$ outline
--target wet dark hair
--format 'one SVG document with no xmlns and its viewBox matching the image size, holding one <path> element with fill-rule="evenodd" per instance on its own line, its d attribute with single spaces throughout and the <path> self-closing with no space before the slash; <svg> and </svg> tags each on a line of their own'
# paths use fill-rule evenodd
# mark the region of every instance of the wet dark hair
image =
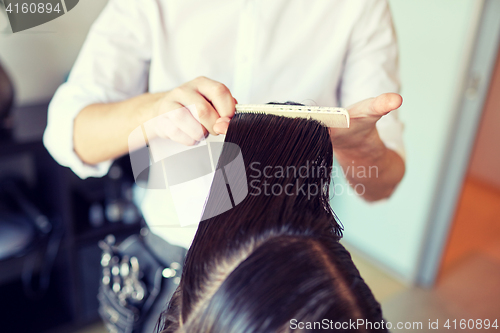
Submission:
<svg viewBox="0 0 500 333">
<path fill-rule="evenodd" d="M 329 190 L 333 151 L 328 129 L 315 120 L 287 118 L 256 113 L 252 114 L 237 114 L 230 123 L 218 168 L 228 165 L 238 153 L 230 143 L 236 144 L 241 150 L 246 172 L 231 178 L 243 177 L 249 184 L 254 181 L 247 196 L 233 208 L 219 215 L 200 222 L 196 235 L 187 255 L 180 284 L 160 320 L 159 329 L 164 332 L 212 332 L 216 333 L 318 331 L 324 329 L 327 323 L 329 328 L 360 319 L 380 324 L 383 320 L 380 306 L 354 266 L 350 255 L 339 242 L 342 235 L 342 227 L 329 205 Z M 212 186 L 205 210 L 220 203 L 227 190 Z M 338 328 L 338 332 L 360 332 L 385 331 L 363 326 L 358 329 Z M 233 198 L 240 197 L 244 189 L 228 186 Z M 296 170 L 308 168 L 309 173 L 278 172 L 289 167 Z M 271 173 L 256 172 L 256 165 L 275 171 Z M 299 322 L 313 325 L 311 329 L 299 329 Z M 268 192 L 271 187 L 282 189 L 286 187 L 294 190 Z"/>
</svg>

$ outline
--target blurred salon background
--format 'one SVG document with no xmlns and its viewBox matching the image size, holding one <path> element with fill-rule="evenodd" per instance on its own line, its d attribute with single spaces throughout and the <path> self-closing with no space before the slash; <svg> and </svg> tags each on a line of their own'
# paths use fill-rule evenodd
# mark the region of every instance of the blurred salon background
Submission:
<svg viewBox="0 0 500 333">
<path fill-rule="evenodd" d="M 393 322 L 424 322 L 424 332 L 428 321 L 465 320 L 500 320 L 500 61 L 498 53 L 500 38 L 500 0 L 389 0 L 399 42 L 403 105 L 399 114 L 405 125 L 406 176 L 390 200 L 371 204 L 349 193 L 337 193 L 331 204 L 345 227 L 343 242 L 352 253 L 361 273 L 382 305 L 387 320 Z M 106 332 L 98 317 L 97 291 L 101 277 L 101 250 L 96 243 L 111 233 L 119 240 L 139 231 L 144 221 L 132 201 L 130 163 L 127 157 L 116 161 L 109 174 L 104 178 L 82 180 L 55 162 L 46 151 L 41 141 L 47 118 L 47 106 L 56 89 L 66 78 L 76 58 L 90 26 L 107 2 L 86 0 L 58 19 L 13 35 L 4 8 L 0 5 L 0 151 L 0 332 Z M 337 178 L 335 184 L 345 184 L 345 179 Z M 11 107 L 7 101 L 14 97 Z"/>
</svg>

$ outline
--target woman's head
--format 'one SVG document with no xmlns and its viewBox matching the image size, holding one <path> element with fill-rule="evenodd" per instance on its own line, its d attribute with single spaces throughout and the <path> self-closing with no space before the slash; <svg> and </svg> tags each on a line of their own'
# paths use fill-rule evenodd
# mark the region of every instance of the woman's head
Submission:
<svg viewBox="0 0 500 333">
<path fill-rule="evenodd" d="M 220 280 L 214 292 L 206 295 L 194 312 L 190 313 L 180 332 L 291 332 L 299 328 L 306 328 L 307 323 L 315 323 L 312 327 L 318 330 L 328 327 L 334 328 L 336 323 L 346 323 L 368 318 L 379 323 L 382 319 L 380 308 L 365 283 L 359 278 L 359 274 L 353 264 L 347 251 L 337 242 L 333 242 L 329 239 L 318 239 L 300 236 L 279 236 L 265 241 Z"/>
<path fill-rule="evenodd" d="M 289 332 L 302 327 L 300 323 L 310 322 L 339 323 L 360 319 L 382 321 L 380 308 L 352 262 L 349 254 L 339 242 L 342 229 L 329 205 L 329 189 L 333 152 L 327 128 L 315 121 L 279 117 L 260 114 L 235 115 L 229 126 L 226 141 L 240 146 L 246 171 L 238 176 L 246 178 L 249 185 L 247 197 L 231 210 L 201 222 L 192 245 L 187 254 L 181 282 L 162 319 L 161 328 L 168 332 Z M 213 187 L 206 205 L 217 204 L 219 198 L 227 194 L 227 190 Z M 234 158 L 234 152 L 224 146 L 218 167 L 226 165 Z"/>
</svg>

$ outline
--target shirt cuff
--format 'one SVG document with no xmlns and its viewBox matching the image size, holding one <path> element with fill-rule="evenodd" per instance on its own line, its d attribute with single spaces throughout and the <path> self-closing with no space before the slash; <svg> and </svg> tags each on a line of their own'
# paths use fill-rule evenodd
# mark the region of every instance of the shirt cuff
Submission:
<svg viewBox="0 0 500 333">
<path fill-rule="evenodd" d="M 95 102 L 85 99 L 79 99 L 72 94 L 67 84 L 63 84 L 56 93 L 49 106 L 48 115 L 48 124 L 44 133 L 43 140 L 44 145 L 52 156 L 60 165 L 68 167 L 78 176 L 83 179 L 90 177 L 101 177 L 106 175 L 113 161 L 111 160 L 105 161 L 95 165 L 90 165 L 83 162 L 76 153 L 74 149 L 73 138 L 74 120 L 80 111 L 87 106 Z"/>
</svg>

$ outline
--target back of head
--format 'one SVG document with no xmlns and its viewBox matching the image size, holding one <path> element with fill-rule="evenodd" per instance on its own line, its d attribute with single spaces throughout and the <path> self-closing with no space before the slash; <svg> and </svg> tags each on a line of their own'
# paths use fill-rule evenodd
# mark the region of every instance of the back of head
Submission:
<svg viewBox="0 0 500 333">
<path fill-rule="evenodd" d="M 195 312 L 184 324 L 178 332 L 276 332 L 336 330 L 340 332 L 368 332 L 376 330 L 365 330 L 364 324 L 353 330 L 350 323 L 359 323 L 359 320 L 381 323 L 382 319 L 380 307 L 352 263 L 349 254 L 340 244 L 327 239 L 314 239 L 309 237 L 283 236 L 270 239 L 257 248 L 226 277 L 204 307 Z"/>
<path fill-rule="evenodd" d="M 253 191 L 238 205 L 222 214 L 201 222 L 192 245 L 188 252 L 180 284 L 161 320 L 160 328 L 166 332 L 281 332 L 332 329 L 341 332 L 372 332 L 364 326 L 354 329 L 344 323 L 362 321 L 379 322 L 383 321 L 379 305 L 360 276 L 348 253 L 339 242 L 342 229 L 329 205 L 329 189 L 333 152 L 328 130 L 318 122 L 304 119 L 294 119 L 258 114 L 235 115 L 230 124 L 225 141 L 240 146 L 246 170 L 244 174 Z M 234 157 L 234 153 L 224 147 L 218 166 L 225 165 Z M 212 189 L 206 204 L 216 203 L 221 194 Z"/>
</svg>

